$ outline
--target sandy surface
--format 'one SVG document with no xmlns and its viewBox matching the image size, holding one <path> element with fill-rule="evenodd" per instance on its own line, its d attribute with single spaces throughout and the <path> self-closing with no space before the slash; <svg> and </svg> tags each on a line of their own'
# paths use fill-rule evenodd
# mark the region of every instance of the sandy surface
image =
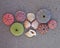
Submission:
<svg viewBox="0 0 60 48">
<path fill-rule="evenodd" d="M 60 48 L 60 0 L 0 0 L 0 48 Z M 15 16 L 16 11 L 21 10 L 27 13 L 28 12 L 32 12 L 36 14 L 37 12 L 40 8 L 46 8 L 50 10 L 51 10 L 52 16 L 52 18 L 56 20 L 58 24 L 57 28 L 53 30 L 49 30 L 47 34 L 43 35 L 39 34 L 39 32 L 37 32 L 37 36 L 32 38 L 28 38 L 23 34 L 22 36 L 18 37 L 13 36 L 10 32 L 9 29 L 10 27 L 5 25 L 2 21 L 2 18 L 3 14 L 8 12 L 14 14 Z"/>
</svg>

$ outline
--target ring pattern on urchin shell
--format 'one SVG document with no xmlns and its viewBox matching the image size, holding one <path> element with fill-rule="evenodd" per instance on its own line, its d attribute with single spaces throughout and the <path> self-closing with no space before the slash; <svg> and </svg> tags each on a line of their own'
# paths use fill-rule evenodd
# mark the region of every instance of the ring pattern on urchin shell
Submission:
<svg viewBox="0 0 60 48">
<path fill-rule="evenodd" d="M 41 23 L 46 23 L 50 20 L 52 15 L 50 11 L 46 9 L 40 9 L 36 14 L 36 19 Z"/>
<path fill-rule="evenodd" d="M 24 30 L 24 28 L 22 24 L 20 23 L 16 23 L 18 22 L 14 23 L 13 23 L 10 28 L 10 33 L 11 31 L 12 35 L 17 36 L 19 36 L 23 34 Z"/>
</svg>

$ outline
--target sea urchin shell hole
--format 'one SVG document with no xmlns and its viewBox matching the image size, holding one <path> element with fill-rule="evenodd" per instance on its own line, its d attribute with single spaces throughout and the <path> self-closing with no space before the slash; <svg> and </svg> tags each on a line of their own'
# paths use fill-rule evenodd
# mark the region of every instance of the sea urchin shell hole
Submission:
<svg viewBox="0 0 60 48">
<path fill-rule="evenodd" d="M 18 31 L 18 29 L 15 30 Z"/>
<path fill-rule="evenodd" d="M 45 18 L 45 15 L 43 15 L 43 18 Z"/>
</svg>

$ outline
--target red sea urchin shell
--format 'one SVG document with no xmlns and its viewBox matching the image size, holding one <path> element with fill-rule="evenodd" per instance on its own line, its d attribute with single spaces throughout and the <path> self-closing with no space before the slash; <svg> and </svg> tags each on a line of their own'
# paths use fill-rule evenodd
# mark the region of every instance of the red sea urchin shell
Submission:
<svg viewBox="0 0 60 48">
<path fill-rule="evenodd" d="M 44 33 L 48 32 L 48 28 L 47 24 L 43 23 L 42 23 L 38 26 L 37 30 L 38 28 L 38 31 L 42 34 L 46 34 Z"/>
<path fill-rule="evenodd" d="M 26 18 L 25 13 L 22 11 L 17 11 L 16 13 L 16 17 L 15 17 L 17 21 L 21 22 L 25 20 Z"/>
<path fill-rule="evenodd" d="M 8 13 L 6 14 L 4 14 L 3 17 L 3 22 L 7 25 L 9 26 L 10 25 L 14 22 L 14 16 L 12 14 Z"/>
</svg>

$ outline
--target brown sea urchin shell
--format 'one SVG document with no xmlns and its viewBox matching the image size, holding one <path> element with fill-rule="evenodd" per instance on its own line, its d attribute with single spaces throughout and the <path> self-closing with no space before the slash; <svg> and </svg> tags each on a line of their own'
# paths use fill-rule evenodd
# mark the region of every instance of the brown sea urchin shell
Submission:
<svg viewBox="0 0 60 48">
<path fill-rule="evenodd" d="M 48 28 L 47 24 L 43 23 L 42 23 L 38 26 L 37 30 L 38 28 L 38 31 L 42 34 L 46 34 L 44 33 L 48 32 Z"/>
</svg>

